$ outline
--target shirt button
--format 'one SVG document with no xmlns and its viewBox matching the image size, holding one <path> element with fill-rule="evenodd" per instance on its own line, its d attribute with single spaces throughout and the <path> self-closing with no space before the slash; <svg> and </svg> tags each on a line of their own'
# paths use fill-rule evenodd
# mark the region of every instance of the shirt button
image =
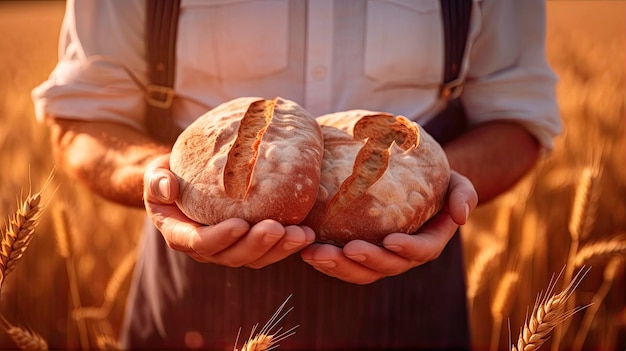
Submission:
<svg viewBox="0 0 626 351">
<path fill-rule="evenodd" d="M 320 81 L 326 78 L 327 72 L 327 70 L 325 66 L 324 66 L 318 65 L 320 66 L 315 66 L 311 71 L 311 75 L 313 78 L 314 79 Z"/>
</svg>

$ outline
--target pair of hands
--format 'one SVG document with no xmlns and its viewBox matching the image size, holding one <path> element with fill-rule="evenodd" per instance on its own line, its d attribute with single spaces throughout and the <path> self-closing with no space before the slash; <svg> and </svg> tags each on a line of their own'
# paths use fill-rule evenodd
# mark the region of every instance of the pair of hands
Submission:
<svg viewBox="0 0 626 351">
<path fill-rule="evenodd" d="M 285 227 L 276 221 L 267 219 L 251 226 L 244 219 L 232 218 L 212 226 L 201 225 L 185 216 L 174 203 L 179 191 L 177 180 L 169 170 L 169 154 L 157 158 L 148 166 L 144 175 L 144 202 L 147 213 L 164 237 L 170 248 L 186 253 L 196 261 L 238 267 L 260 268 L 274 263 L 300 251 L 302 259 L 319 271 L 347 282 L 358 284 L 368 284 L 388 276 L 395 276 L 438 257 L 459 226 L 465 224 L 470 212 L 477 206 L 477 195 L 471 182 L 456 172 L 452 172 L 447 201 L 443 209 L 413 235 L 402 233 L 391 233 L 384 239 L 382 247 L 360 240 L 351 241 L 342 248 L 327 244 L 315 243 L 315 233 L 308 227 L 294 225 Z"/>
</svg>

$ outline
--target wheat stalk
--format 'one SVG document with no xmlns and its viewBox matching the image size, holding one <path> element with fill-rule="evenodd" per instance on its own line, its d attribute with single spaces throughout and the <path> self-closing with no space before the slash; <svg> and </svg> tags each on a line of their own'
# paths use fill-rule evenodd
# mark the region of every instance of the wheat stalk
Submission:
<svg viewBox="0 0 626 351">
<path fill-rule="evenodd" d="M 65 203 L 57 203 L 54 207 L 53 216 L 54 232 L 57 246 L 57 250 L 61 256 L 65 259 L 65 264 L 68 278 L 70 294 L 73 309 L 78 309 L 82 308 L 82 304 L 78 281 L 78 277 L 74 263 L 74 253 L 72 235 L 70 228 L 70 223 L 67 208 Z M 86 323 L 80 319 L 76 321 L 80 341 L 81 349 L 85 350 L 89 349 L 89 338 Z"/>
<path fill-rule="evenodd" d="M 513 293 L 517 287 L 517 283 L 519 282 L 520 274 L 516 271 L 507 271 L 501 278 L 497 288 L 496 293 L 492 301 L 491 310 L 492 316 L 503 316 L 509 313 L 511 306 L 512 297 Z"/>
<path fill-rule="evenodd" d="M 137 258 L 136 250 L 132 250 L 126 254 L 126 255 L 118 265 L 109 279 L 105 288 L 105 299 L 104 304 L 109 306 L 113 304 L 117 298 L 123 284 L 126 280 L 131 274 Z"/>
<path fill-rule="evenodd" d="M 96 343 L 99 349 L 102 350 L 121 350 L 121 348 L 117 340 L 113 337 L 109 335 L 100 335 L 96 336 Z"/>
<path fill-rule="evenodd" d="M 475 257 L 472 263 L 468 269 L 467 290 L 467 297 L 471 304 L 484 286 L 485 281 L 491 276 L 491 271 L 497 266 L 492 263 L 497 259 L 504 249 L 503 245 L 490 245 L 484 249 L 477 255 Z"/>
<path fill-rule="evenodd" d="M 109 279 L 105 288 L 104 300 L 101 306 L 97 307 L 83 307 L 75 309 L 73 313 L 73 317 L 78 320 L 85 319 L 104 319 L 109 315 L 116 300 L 119 292 L 126 279 L 131 275 L 137 256 L 136 251 L 131 251 L 126 255 L 122 261 L 117 267 Z"/>
<path fill-rule="evenodd" d="M 518 218 L 524 218 L 520 225 L 521 225 L 521 229 L 518 235 L 519 241 L 519 253 L 522 263 L 528 263 L 538 256 L 545 255 L 547 244 L 545 243 L 547 235 L 545 234 L 547 229 L 546 222 L 541 219 L 536 209 L 528 209 Z"/>
<path fill-rule="evenodd" d="M 297 325 L 285 331 L 280 327 L 277 326 L 287 314 L 293 310 L 293 306 L 281 315 L 281 313 L 291 296 L 289 296 L 278 308 L 272 316 L 261 329 L 260 331 L 255 334 L 258 324 L 253 327 L 251 331 L 250 336 L 247 341 L 243 345 L 241 351 L 267 351 L 275 349 L 280 346 L 279 342 L 295 334 L 298 327 Z M 236 339 L 233 351 L 238 351 L 237 346 L 241 330 L 240 329 Z"/>
<path fill-rule="evenodd" d="M 579 267 L 593 260 L 607 257 L 613 255 L 622 254 L 626 253 L 626 236 L 621 235 L 611 239 L 586 245 L 579 250 L 576 255 L 574 261 L 576 267 Z"/>
<path fill-rule="evenodd" d="M 110 330 L 107 333 L 103 329 L 101 325 L 100 328 L 95 331 L 96 344 L 99 350 L 120 350 L 122 349 L 117 340 L 111 335 Z M 110 327 L 105 328 L 110 329 Z"/>
<path fill-rule="evenodd" d="M 491 304 L 491 312 L 493 320 L 491 339 L 491 350 L 497 350 L 500 339 L 501 327 L 504 316 L 509 314 L 512 306 L 513 297 L 515 289 L 517 288 L 520 277 L 519 273 L 515 270 L 508 270 L 501 278 Z"/>
<path fill-rule="evenodd" d="M 4 316 L 0 315 L 0 317 L 5 325 L 1 326 L 5 329 L 5 331 L 20 349 L 27 350 L 48 350 L 48 345 L 45 339 L 35 332 L 34 331 L 15 326 L 8 322 Z"/>
<path fill-rule="evenodd" d="M 610 323 L 608 323 L 607 330 L 602 332 L 602 339 L 599 349 L 606 350 L 619 350 L 616 344 L 620 342 L 619 336 L 623 329 L 626 325 L 626 306 L 622 306 L 618 311 L 611 311 Z"/>
<path fill-rule="evenodd" d="M 584 342 L 599 309 L 612 286 L 616 276 L 618 274 L 620 267 L 624 261 L 622 257 L 615 257 L 609 261 L 605 268 L 603 276 L 603 282 L 599 289 L 597 290 L 592 299 L 592 305 L 586 312 L 580 327 L 575 337 L 572 350 L 577 351 L 583 349 Z"/>
<path fill-rule="evenodd" d="M 577 253 L 578 253 L 581 239 L 584 239 L 588 234 L 595 219 L 595 215 L 599 200 L 599 191 L 597 191 L 599 179 L 600 168 L 597 161 L 592 164 L 584 167 L 575 191 L 575 198 L 569 224 L 569 229 L 571 240 L 568 254 L 564 279 L 564 284 L 569 284 L 572 280 L 573 273 L 576 266 L 575 262 Z M 558 351 L 560 347 L 560 343 L 569 326 L 569 321 L 563 323 L 558 325 L 555 331 L 555 340 L 552 344 L 552 351 Z M 573 302 L 569 302 L 563 307 L 570 311 L 573 307 Z"/>
<path fill-rule="evenodd" d="M 555 327 L 571 317 L 578 312 L 590 305 L 582 306 L 566 311 L 562 311 L 566 304 L 584 277 L 589 272 L 590 268 L 585 269 L 583 266 L 578 272 L 564 290 L 557 294 L 553 294 L 554 288 L 562 273 L 562 271 L 557 278 L 552 278 L 545 293 L 539 293 L 532 311 L 530 318 L 527 317 L 519 336 L 517 345 L 511 345 L 511 351 L 531 351 L 539 349 L 548 338 L 551 332 Z"/>
<path fill-rule="evenodd" d="M 18 200 L 17 210 L 10 218 L 0 242 L 0 290 L 6 278 L 14 269 L 28 247 L 32 239 L 42 213 L 44 205 L 41 202 L 41 195 L 50 183 L 54 174 L 54 170 L 52 170 L 41 191 L 32 195 L 30 190 L 25 199 Z"/>
<path fill-rule="evenodd" d="M 511 222 L 513 215 L 514 205 L 516 200 L 513 195 L 509 195 L 501 200 L 501 204 L 497 207 L 497 212 L 495 215 L 495 221 L 493 230 L 496 237 L 499 241 L 506 240 L 510 232 Z"/>
</svg>

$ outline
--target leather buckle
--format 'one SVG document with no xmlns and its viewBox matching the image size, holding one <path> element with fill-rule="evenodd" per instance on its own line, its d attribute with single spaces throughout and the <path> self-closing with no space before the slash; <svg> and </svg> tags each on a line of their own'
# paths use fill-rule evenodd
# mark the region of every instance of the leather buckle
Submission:
<svg viewBox="0 0 626 351">
<path fill-rule="evenodd" d="M 461 94 L 464 86 L 464 81 L 459 78 L 445 84 L 441 85 L 439 95 L 440 99 L 446 100 L 450 99 L 454 99 L 458 98 Z"/>
<path fill-rule="evenodd" d="M 148 104 L 154 107 L 164 109 L 168 109 L 171 107 L 175 93 L 173 89 L 169 87 L 158 85 L 153 84 L 149 84 L 146 87 L 145 99 L 146 98 Z"/>
</svg>

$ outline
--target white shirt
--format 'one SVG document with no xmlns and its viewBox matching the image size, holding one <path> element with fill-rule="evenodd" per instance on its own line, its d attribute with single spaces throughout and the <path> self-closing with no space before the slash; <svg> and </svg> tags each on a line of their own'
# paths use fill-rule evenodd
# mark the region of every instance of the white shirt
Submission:
<svg viewBox="0 0 626 351">
<path fill-rule="evenodd" d="M 182 0 L 177 41 L 177 60 L 173 117 L 180 126 L 185 126 L 218 104 L 240 96 L 281 97 L 296 101 L 315 116 L 355 108 L 389 112 L 422 122 L 426 111 L 437 104 L 439 86 L 442 80 L 444 56 L 441 18 L 439 0 Z M 40 120 L 56 116 L 67 118 L 114 121 L 143 129 L 145 108 L 144 89 L 148 81 L 144 52 L 145 0 L 110 1 L 96 0 L 68 1 L 61 33 L 58 63 L 48 80 L 33 90 L 36 115 Z M 562 130 L 555 95 L 556 78 L 546 60 L 544 47 L 545 19 L 545 3 L 538 0 L 474 0 L 467 51 L 462 72 L 466 81 L 461 97 L 472 125 L 499 119 L 516 121 L 528 129 L 548 149 L 552 148 L 552 138 Z"/>
</svg>

